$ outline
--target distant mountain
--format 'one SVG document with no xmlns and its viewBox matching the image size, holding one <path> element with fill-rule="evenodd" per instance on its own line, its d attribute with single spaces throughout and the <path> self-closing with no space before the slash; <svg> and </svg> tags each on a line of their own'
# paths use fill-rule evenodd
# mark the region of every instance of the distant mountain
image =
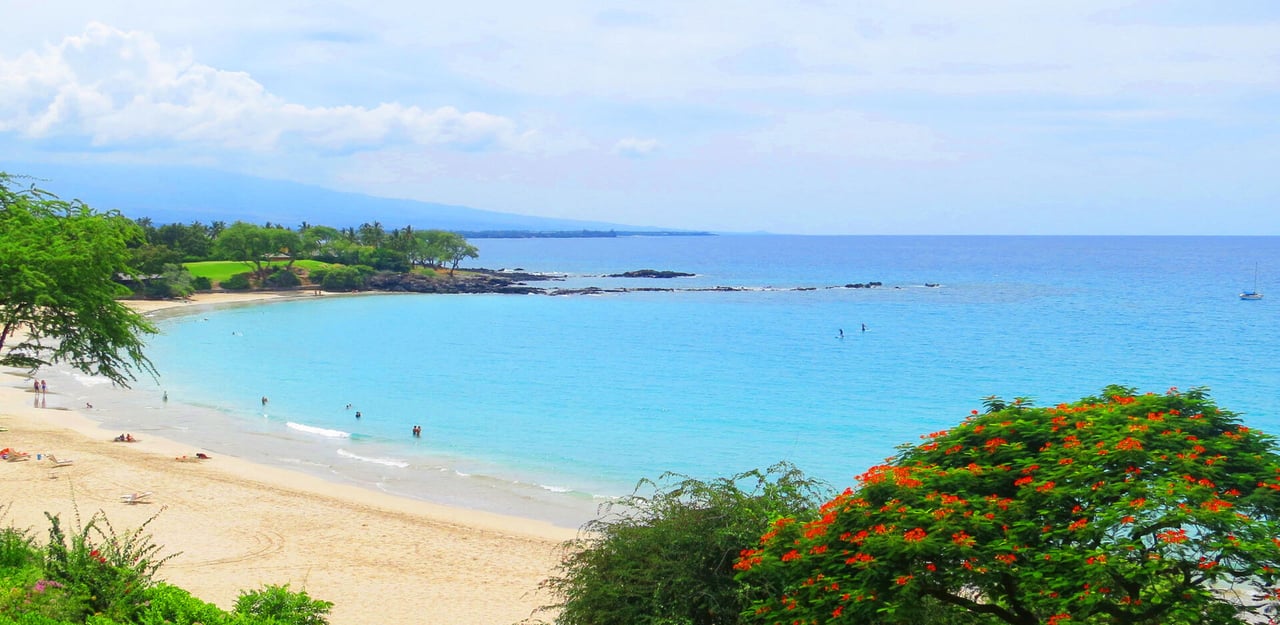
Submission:
<svg viewBox="0 0 1280 625">
<path fill-rule="evenodd" d="M 79 199 L 99 210 L 115 209 L 132 218 L 149 217 L 155 224 L 221 221 L 269 222 L 296 227 L 303 221 L 335 227 L 355 227 L 366 222 L 379 221 L 388 229 L 410 225 L 417 229 L 440 229 L 461 231 L 526 230 L 616 230 L 644 231 L 658 229 L 600 222 L 545 218 L 483 210 L 468 207 L 379 197 L 330 190 L 321 187 L 197 168 L 124 165 L 76 165 L 31 163 L 0 163 L 0 172 L 36 177 L 37 185 L 65 199 Z"/>
</svg>

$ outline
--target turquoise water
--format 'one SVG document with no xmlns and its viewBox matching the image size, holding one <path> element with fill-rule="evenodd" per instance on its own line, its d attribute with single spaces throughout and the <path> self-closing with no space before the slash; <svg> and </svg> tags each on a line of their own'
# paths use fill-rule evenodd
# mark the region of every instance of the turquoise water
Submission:
<svg viewBox="0 0 1280 625">
<path fill-rule="evenodd" d="M 222 453 L 297 467 L 399 494 L 576 524 L 589 517 L 600 499 L 629 492 L 638 479 L 672 471 L 707 478 L 787 461 L 840 487 L 921 434 L 951 426 L 989 395 L 1033 397 L 1040 405 L 1074 400 L 1114 382 L 1160 393 L 1170 386 L 1208 385 L 1221 406 L 1242 413 L 1252 426 L 1280 433 L 1280 290 L 1269 288 L 1280 265 L 1280 238 L 1054 237 L 837 237 L 725 236 L 677 238 L 479 240 L 480 265 L 568 274 L 558 286 L 748 287 L 740 292 L 651 292 L 585 296 L 328 296 L 166 317 L 148 351 L 162 373 L 161 385 L 124 398 L 94 387 L 98 416 L 126 428 L 155 431 Z M 698 277 L 664 281 L 608 280 L 597 275 L 642 268 L 688 271 Z M 1255 262 L 1261 269 L 1258 289 L 1273 298 L 1243 303 L 1236 294 L 1252 286 Z M 878 289 L 824 288 L 870 280 L 885 283 Z"/>
</svg>

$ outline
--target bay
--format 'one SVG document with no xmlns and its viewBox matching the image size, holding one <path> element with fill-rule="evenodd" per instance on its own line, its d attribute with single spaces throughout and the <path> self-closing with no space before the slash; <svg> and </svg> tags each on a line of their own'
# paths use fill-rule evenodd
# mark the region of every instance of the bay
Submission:
<svg viewBox="0 0 1280 625">
<path fill-rule="evenodd" d="M 1280 319 L 1273 298 L 1249 303 L 1237 298 L 1260 266 L 1259 290 L 1267 294 L 1280 264 L 1280 237 L 803 237 L 751 236 L 477 240 L 481 266 L 561 274 L 550 286 L 653 287 L 675 289 L 589 296 L 423 295 L 323 296 L 159 318 L 162 331 L 147 348 L 163 375 L 158 386 L 124 396 L 77 377 L 83 395 L 101 403 L 96 415 L 123 429 L 151 431 L 257 461 L 282 464 L 398 494 L 575 525 L 590 517 L 598 503 L 629 492 L 638 479 L 672 471 L 706 479 L 786 461 L 839 487 L 925 433 L 951 426 L 992 395 L 1032 397 L 1039 405 L 1075 400 L 1115 383 L 1159 393 L 1170 387 L 1208 386 L 1221 407 L 1240 412 L 1251 426 L 1280 433 Z M 644 268 L 692 272 L 695 277 L 666 280 L 603 278 L 605 274 Z M 843 288 L 876 280 L 879 289 Z"/>
</svg>

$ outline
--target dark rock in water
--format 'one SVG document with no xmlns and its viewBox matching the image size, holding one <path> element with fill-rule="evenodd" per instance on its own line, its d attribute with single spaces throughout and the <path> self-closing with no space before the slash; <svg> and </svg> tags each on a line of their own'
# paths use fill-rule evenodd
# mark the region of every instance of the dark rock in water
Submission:
<svg viewBox="0 0 1280 625">
<path fill-rule="evenodd" d="M 924 286 L 927 287 L 932 288 L 940 286 L 938 283 L 925 283 Z"/>
<path fill-rule="evenodd" d="M 662 278 L 691 277 L 696 274 L 672 271 L 661 271 L 649 269 L 644 269 L 640 270 L 630 271 L 619 274 L 609 274 L 604 277 L 617 278 Z"/>
<path fill-rule="evenodd" d="M 521 294 L 542 293 L 542 289 L 521 284 L 510 278 L 486 274 L 470 274 L 453 278 L 437 276 L 433 277 L 410 273 L 380 272 L 370 277 L 367 284 L 370 289 L 380 291 L 426 293 L 492 293 Z"/>
<path fill-rule="evenodd" d="M 881 282 L 877 281 L 866 283 L 856 283 L 846 284 L 845 288 L 861 289 L 864 288 L 877 288 L 883 286 Z"/>
</svg>

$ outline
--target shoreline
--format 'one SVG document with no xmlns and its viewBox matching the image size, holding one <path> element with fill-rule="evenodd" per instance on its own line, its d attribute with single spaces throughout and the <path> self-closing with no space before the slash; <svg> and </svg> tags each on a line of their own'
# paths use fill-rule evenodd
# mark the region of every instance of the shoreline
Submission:
<svg viewBox="0 0 1280 625">
<path fill-rule="evenodd" d="M 158 576 L 226 609 L 241 591 L 282 583 L 334 604 L 331 622 L 336 624 L 397 622 L 512 623 L 528 618 L 551 598 L 538 590 L 538 584 L 555 569 L 560 544 L 578 532 L 545 522 L 437 504 L 330 481 L 305 473 L 221 455 L 207 461 L 181 462 L 176 458 L 197 453 L 191 446 L 151 435 L 133 444 L 110 442 L 114 435 L 81 411 L 40 405 L 24 372 L 7 369 L 1 379 L 0 445 L 32 453 L 30 462 L 0 463 L 8 485 L 4 523 L 29 528 L 41 539 L 48 523 L 43 513 L 60 514 L 65 522 L 87 518 L 101 508 L 115 528 L 132 529 L 155 517 L 147 529 L 166 554 L 182 552 L 162 568 Z M 184 307 L 266 302 L 311 294 L 202 294 L 190 301 L 127 301 L 142 314 Z M 152 491 L 151 505 L 122 505 L 120 494 Z M 75 462 L 60 469 L 35 454 L 51 454 Z"/>
</svg>

